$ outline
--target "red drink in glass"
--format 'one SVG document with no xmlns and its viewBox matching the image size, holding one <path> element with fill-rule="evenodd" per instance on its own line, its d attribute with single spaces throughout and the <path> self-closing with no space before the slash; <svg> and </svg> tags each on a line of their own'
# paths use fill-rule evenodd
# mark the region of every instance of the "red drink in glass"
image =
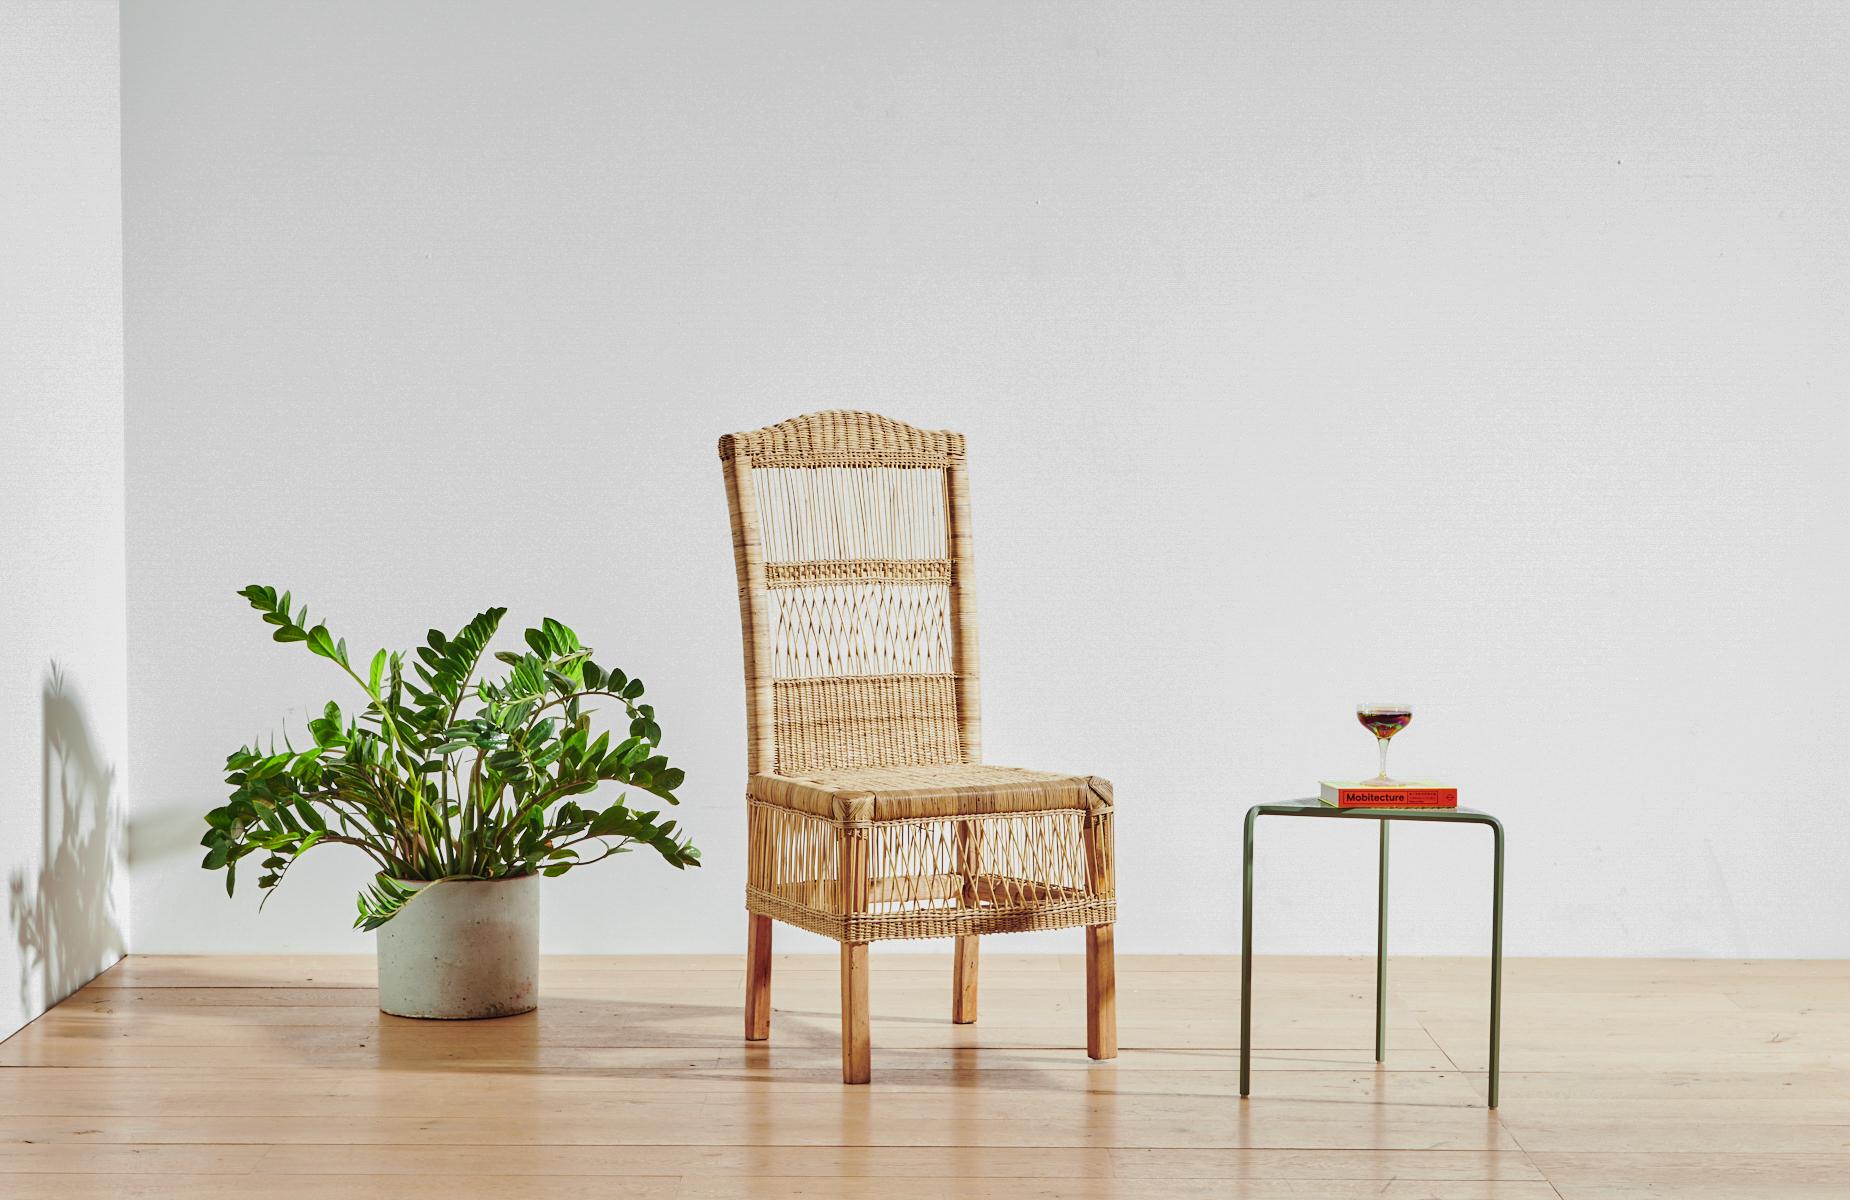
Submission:
<svg viewBox="0 0 1850 1200">
<path fill-rule="evenodd" d="M 1383 739 L 1390 738 L 1409 724 L 1412 716 L 1411 710 L 1406 708 L 1370 707 L 1362 707 L 1357 710 L 1358 721 L 1378 738 Z"/>
<path fill-rule="evenodd" d="M 1379 749 L 1379 775 L 1366 783 L 1379 786 L 1392 786 L 1395 782 L 1387 774 L 1387 752 L 1389 739 L 1408 725 L 1412 716 L 1410 707 L 1402 705 L 1358 705 L 1357 710 L 1358 721 L 1377 737 Z"/>
</svg>

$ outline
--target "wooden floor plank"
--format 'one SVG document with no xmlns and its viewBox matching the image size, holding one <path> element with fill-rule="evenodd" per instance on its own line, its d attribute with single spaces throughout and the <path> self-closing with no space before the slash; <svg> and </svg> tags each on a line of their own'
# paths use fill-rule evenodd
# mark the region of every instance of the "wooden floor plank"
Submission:
<svg viewBox="0 0 1850 1200">
<path fill-rule="evenodd" d="M 380 1015 L 370 956 L 131 957 L 0 1047 L 0 1194 L 7 1197 L 443 1195 L 683 1197 L 996 1197 L 1394 1197 L 1606 1200 L 1661 1195 L 1807 1200 L 1850 1193 L 1850 963 L 1511 959 L 1506 972 L 1503 1108 L 1485 1108 L 1487 970 L 1482 959 L 1396 958 L 1390 972 L 1387 1064 L 1373 1063 L 1372 963 L 1368 959 L 1262 958 L 1255 966 L 1253 1097 L 1238 1097 L 1238 959 L 1203 956 L 1118 959 L 1121 1057 L 1101 1065 L 1084 1056 L 1083 956 L 985 954 L 981 1020 L 962 1027 L 948 1021 L 951 956 L 875 952 L 871 973 L 874 1083 L 841 1087 L 836 956 L 777 956 L 771 1041 L 741 1040 L 742 959 L 736 956 L 545 959 L 539 1012 L 486 1023 L 421 1023 Z"/>
<path fill-rule="evenodd" d="M 1546 1154 L 1536 1156 L 1565 1200 L 1643 1200 L 1647 1197 L 1675 1196 L 1683 1200 L 1840 1200 L 1850 1193 L 1850 1155 L 1685 1152 L 1667 1153 Z"/>
<path fill-rule="evenodd" d="M 394 1200 L 458 1200 L 465 1197 L 517 1197 L 521 1200 L 583 1200 L 588 1197 L 621 1197 L 627 1200 L 675 1200 L 682 1195 L 682 1181 L 674 1177 L 552 1176 L 482 1175 L 394 1176 L 386 1177 L 264 1174 L 258 1175 L 166 1175 L 138 1178 L 126 1184 L 120 1176 L 74 1177 L 68 1174 L 18 1174 L 3 1176 L 8 1200 L 112 1200 L 247 1200 L 254 1195 L 281 1200 L 353 1200 L 357 1197 L 390 1197 Z"/>
<path fill-rule="evenodd" d="M 618 1100 L 541 1112 L 519 1111 L 497 1116 L 424 1116 L 369 1113 L 362 1119 L 310 1117 L 232 1122 L 214 1116 L 29 1116 L 0 1118 L 0 1140 L 94 1144 L 145 1143 L 371 1145 L 422 1142 L 444 1145 L 770 1145 L 811 1146 L 1146 1148 L 1245 1148 L 1518 1150 L 1508 1132 L 1481 1108 L 1357 1105 L 1347 1108 L 1322 1103 L 1284 1100 L 1246 1108 L 1181 1099 L 1143 1101 L 1135 1109 L 1122 1102 L 970 1116 L 953 1103 L 905 1103 L 868 1097 L 804 1111 L 749 1102 Z"/>
<path fill-rule="evenodd" d="M 1332 1151 L 1285 1149 L 1263 1150 L 1236 1150 L 1159 1149 L 1110 1151 L 1114 1175 L 1124 1179 L 1201 1179 L 1235 1182 L 1266 1180 L 1313 1181 L 1319 1180 L 1540 1181 L 1545 1178 L 1526 1154 L 1503 1151 L 1350 1150 Z"/>
<path fill-rule="evenodd" d="M 433 1092 L 450 1092 L 459 1082 L 453 1073 L 319 1067 L 281 1071 L 258 1066 L 239 1070 L 236 1088 L 227 1088 L 223 1071 L 194 1068 L 76 1068 L 16 1072 L 0 1093 L 0 1116 L 134 1115 L 291 1117 L 404 1111 L 425 1104 Z M 675 1102 L 708 1098 L 723 1102 L 833 1104 L 840 1100 L 840 1081 L 825 1070 L 666 1068 L 540 1070 L 495 1076 L 492 1087 L 446 1096 L 443 1110 L 450 1115 L 492 1115 L 514 1104 L 534 1111 L 626 1101 Z M 1231 1103 L 1237 1099 L 1238 1071 L 1076 1071 L 992 1070 L 976 1073 L 947 1069 L 883 1072 L 867 1090 L 898 1105 L 955 1104 L 971 1115 L 1037 1106 L 1049 1112 L 1093 1107 L 1103 1099 Z M 1467 1081 L 1456 1072 L 1384 1073 L 1356 1071 L 1272 1072 L 1264 1076 L 1265 1097 L 1341 1104 L 1473 1106 L 1476 1097 Z"/>
<path fill-rule="evenodd" d="M 391 1196 L 396 1200 L 454 1200 L 458 1197 L 503 1196 L 535 1200 L 575 1200 L 604 1197 L 655 1200 L 894 1200 L 894 1181 L 862 1177 L 699 1177 L 460 1175 L 427 1176 L 293 1175 L 266 1173 L 260 1176 L 174 1175 L 139 1178 L 126 1190 L 119 1178 L 99 1177 L 87 1181 L 63 1174 L 6 1176 L 9 1200 L 83 1200 L 129 1196 L 143 1200 L 245 1200 L 259 1184 L 261 1195 L 289 1200 L 346 1200 L 358 1196 Z M 974 1178 L 908 1179 L 901 1194 L 909 1200 L 1218 1200 L 1227 1196 L 1227 1183 L 1207 1180 L 1006 1179 Z M 1556 1200 L 1558 1194 L 1546 1182 L 1320 1180 L 1308 1185 L 1282 1180 L 1260 1180 L 1239 1185 L 1242 1200 Z"/>
<path fill-rule="evenodd" d="M 1018 1181 L 981 1178 L 958 1178 L 907 1182 L 903 1194 L 910 1200 L 1173 1200 L 1225 1200 L 1232 1193 L 1244 1200 L 1558 1200 L 1558 1195 L 1547 1182 L 1508 1181 L 1338 1180 L 1323 1179 L 1310 1182 L 1262 1179 L 1235 1183 L 1219 1180 L 1127 1180 L 1113 1179 Z M 892 1200 L 894 1182 L 865 1179 L 780 1179 L 706 1178 L 685 1180 L 679 1196 L 686 1200 Z"/>
</svg>

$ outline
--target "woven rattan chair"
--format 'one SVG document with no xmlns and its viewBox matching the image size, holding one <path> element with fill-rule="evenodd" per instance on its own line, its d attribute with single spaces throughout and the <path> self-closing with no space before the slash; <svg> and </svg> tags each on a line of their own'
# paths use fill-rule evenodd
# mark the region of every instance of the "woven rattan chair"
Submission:
<svg viewBox="0 0 1850 1200">
<path fill-rule="evenodd" d="M 1080 926 L 1087 928 L 1087 1053 L 1096 1060 L 1116 1057 L 1112 789 L 1103 778 L 986 765 L 981 759 L 967 479 L 962 435 L 918 429 L 867 412 L 816 413 L 720 440 L 735 548 L 744 641 L 749 771 L 747 1039 L 769 1037 L 772 919 L 831 937 L 841 942 L 843 1078 L 851 1084 L 870 1080 L 867 943 L 896 938 L 955 937 L 952 1021 L 975 1021 L 979 935 Z"/>
</svg>

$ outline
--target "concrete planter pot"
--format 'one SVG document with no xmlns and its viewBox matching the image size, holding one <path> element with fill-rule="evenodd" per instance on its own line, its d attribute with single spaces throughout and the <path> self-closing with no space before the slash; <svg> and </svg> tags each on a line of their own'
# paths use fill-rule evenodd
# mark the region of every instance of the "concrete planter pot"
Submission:
<svg viewBox="0 0 1850 1200">
<path fill-rule="evenodd" d="M 412 889 L 428 888 L 376 932 L 380 1009 L 389 1014 L 415 1018 L 466 1019 L 506 1016 L 531 1011 L 537 1006 L 539 875 L 500 880 L 452 880 L 433 885 L 406 882 Z"/>
</svg>

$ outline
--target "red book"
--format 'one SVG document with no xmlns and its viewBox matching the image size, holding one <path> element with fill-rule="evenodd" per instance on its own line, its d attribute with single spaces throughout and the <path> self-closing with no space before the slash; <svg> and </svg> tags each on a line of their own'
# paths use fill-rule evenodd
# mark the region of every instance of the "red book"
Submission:
<svg viewBox="0 0 1850 1200">
<path fill-rule="evenodd" d="M 1381 786 L 1359 781 L 1322 781 L 1320 799 L 1324 805 L 1341 808 L 1456 808 L 1458 804 L 1457 791 L 1455 787 L 1424 781 Z"/>
</svg>

